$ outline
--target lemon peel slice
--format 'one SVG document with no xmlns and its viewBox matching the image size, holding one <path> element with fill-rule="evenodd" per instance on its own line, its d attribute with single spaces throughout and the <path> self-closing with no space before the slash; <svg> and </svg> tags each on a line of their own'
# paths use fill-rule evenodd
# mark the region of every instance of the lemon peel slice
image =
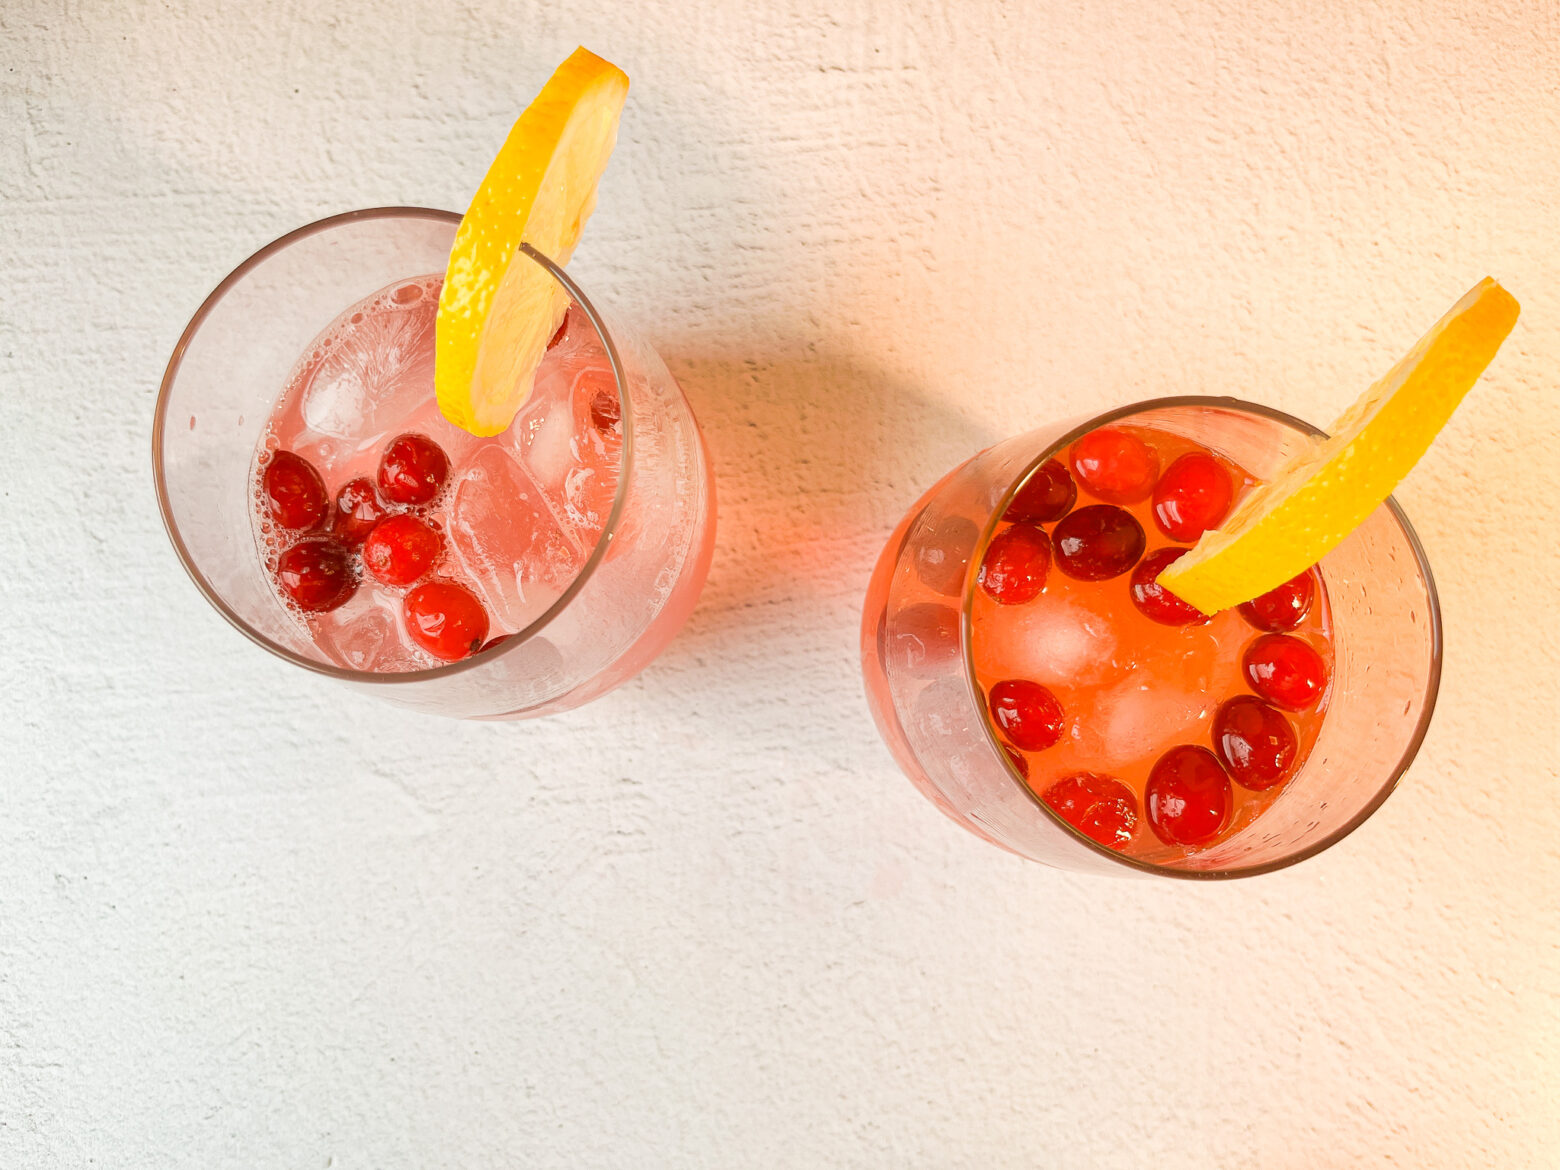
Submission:
<svg viewBox="0 0 1560 1170">
<path fill-rule="evenodd" d="M 1487 277 L 1462 297 L 1416 345 L 1333 424 L 1330 438 L 1319 440 L 1286 463 L 1271 480 L 1253 490 L 1220 529 L 1207 531 L 1191 551 L 1168 567 L 1157 580 L 1169 591 L 1208 615 L 1253 599 L 1305 571 L 1350 534 L 1380 505 L 1421 457 L 1491 360 L 1514 325 L 1521 307 L 1496 281 Z"/>
<path fill-rule="evenodd" d="M 537 367 L 568 306 L 568 296 L 544 268 L 528 259 L 517 259 L 520 243 L 528 243 L 558 264 L 566 264 L 596 203 L 596 188 L 613 148 L 629 82 L 621 69 L 580 47 L 558 69 L 515 123 L 477 191 L 456 233 L 437 314 L 435 388 L 439 409 L 450 422 L 478 437 L 504 432 L 529 395 Z"/>
</svg>

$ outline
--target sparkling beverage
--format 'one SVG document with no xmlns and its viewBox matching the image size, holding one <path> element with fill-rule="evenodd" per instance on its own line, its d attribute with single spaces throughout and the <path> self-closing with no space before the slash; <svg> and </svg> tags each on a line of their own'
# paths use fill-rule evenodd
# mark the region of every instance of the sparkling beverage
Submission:
<svg viewBox="0 0 1560 1170">
<path fill-rule="evenodd" d="M 320 334 L 299 361 L 277 400 L 255 453 L 252 518 L 257 548 L 280 598 L 325 656 L 338 665 L 361 671 L 411 671 L 458 660 L 528 626 L 558 600 L 595 548 L 613 506 L 622 444 L 620 403 L 610 363 L 598 336 L 576 305 L 571 307 L 537 371 L 532 395 L 506 432 L 481 439 L 449 424 L 437 409 L 433 380 L 435 323 L 441 275 L 397 281 L 347 309 Z"/>
</svg>

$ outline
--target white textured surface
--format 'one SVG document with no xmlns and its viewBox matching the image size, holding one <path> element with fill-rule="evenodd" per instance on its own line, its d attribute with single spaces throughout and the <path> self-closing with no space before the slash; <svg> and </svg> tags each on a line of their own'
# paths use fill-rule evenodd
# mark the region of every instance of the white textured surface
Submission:
<svg viewBox="0 0 1560 1170">
<path fill-rule="evenodd" d="M 767 0 L 652 5 L 37 3 L 0 5 L 0 398 L 5 706 L 0 735 L 0 1167 L 142 1167 L 1252 1167 L 1560 1165 L 1560 703 L 1555 670 L 1560 413 L 1560 9 L 1540 3 L 924 5 L 838 0 L 781 12 Z M 1401 492 L 1439 573 L 1448 634 L 1441 711 L 1405 787 L 1352 839 L 1295 871 L 1215 888 L 1083 879 L 1021 863 L 955 830 L 898 776 L 868 722 L 855 663 L 856 606 L 878 543 L 915 493 L 976 446 L 1042 418 L 1171 391 L 1234 391 L 1325 422 L 1486 271 L 1508 283 L 1526 312 L 1495 369 Z M 147 457 L 154 388 L 179 329 L 214 282 L 258 244 L 319 215 L 382 202 L 462 207 L 516 111 L 580 41 L 623 64 L 635 82 L 619 147 L 575 270 L 586 286 L 647 326 L 704 418 L 720 476 L 722 537 L 706 598 L 679 642 L 636 683 L 583 711 L 538 724 L 464 725 L 401 714 L 271 661 L 223 625 L 184 578 L 158 526 Z"/>
</svg>

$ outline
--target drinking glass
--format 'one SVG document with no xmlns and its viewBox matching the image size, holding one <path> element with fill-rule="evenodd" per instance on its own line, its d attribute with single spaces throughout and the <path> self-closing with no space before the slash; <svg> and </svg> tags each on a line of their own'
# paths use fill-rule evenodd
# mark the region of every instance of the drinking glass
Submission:
<svg viewBox="0 0 1560 1170">
<path fill-rule="evenodd" d="M 977 558 L 1027 476 L 1083 435 L 1105 424 L 1124 423 L 1181 435 L 1227 457 L 1264 481 L 1322 431 L 1279 411 L 1227 397 L 1174 397 L 1133 404 L 1092 418 L 1054 423 L 994 445 L 956 468 L 918 500 L 898 525 L 877 562 L 864 605 L 861 647 L 868 700 L 879 728 L 901 769 L 938 808 L 972 833 L 1025 857 L 1067 869 L 1208 879 L 1248 876 L 1285 867 L 1324 850 L 1354 830 L 1382 804 L 1414 758 L 1431 718 L 1439 683 L 1441 652 L 1440 614 L 1430 567 L 1403 510 L 1391 497 L 1319 563 L 1331 610 L 1335 662 L 1329 706 L 1309 758 L 1268 808 L 1242 829 L 1207 849 L 1160 864 L 1128 857 L 1093 841 L 1056 815 L 1026 784 L 990 729 L 972 658 L 971 618 Z M 957 608 L 957 620 L 927 621 L 928 603 Z"/>
<path fill-rule="evenodd" d="M 622 449 L 616 495 L 600 538 L 577 575 L 549 608 L 515 636 L 459 662 L 415 671 L 384 673 L 350 670 L 329 661 L 278 598 L 258 552 L 251 522 L 251 469 L 262 430 L 300 355 L 345 308 L 393 282 L 445 270 L 460 215 L 434 209 L 387 207 L 345 213 L 299 228 L 256 252 L 217 286 L 184 329 L 164 375 L 154 416 L 153 463 L 158 500 L 169 537 L 191 579 L 217 611 L 250 640 L 289 662 L 407 707 L 466 718 L 505 719 L 530 717 L 574 708 L 631 678 L 662 650 L 693 609 L 711 561 L 715 521 L 714 487 L 703 439 L 688 403 L 658 355 L 639 335 L 598 308 L 555 263 L 527 247 L 514 263 L 535 263 L 552 275 L 600 336 L 621 403 Z"/>
</svg>

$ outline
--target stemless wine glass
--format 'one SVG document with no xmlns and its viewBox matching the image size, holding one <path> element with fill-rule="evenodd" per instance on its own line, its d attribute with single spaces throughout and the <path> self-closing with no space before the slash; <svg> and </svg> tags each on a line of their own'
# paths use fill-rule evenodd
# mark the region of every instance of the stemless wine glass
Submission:
<svg viewBox="0 0 1560 1170">
<path fill-rule="evenodd" d="M 1432 576 L 1419 542 L 1400 507 L 1390 498 L 1319 563 L 1330 603 L 1335 658 L 1330 703 L 1312 752 L 1270 807 L 1248 825 L 1205 850 L 1156 865 L 1101 846 L 1063 820 L 1029 788 L 991 731 L 973 668 L 971 618 L 976 558 L 1027 477 L 1080 436 L 1111 422 L 1150 427 L 1198 442 L 1265 480 L 1321 431 L 1276 410 L 1228 398 L 1178 396 L 1131 405 L 1088 419 L 1055 423 L 999 443 L 957 467 L 919 499 L 895 530 L 876 565 L 863 610 L 862 652 L 868 699 L 881 732 L 902 769 L 943 812 L 978 836 L 1028 858 L 1069 869 L 1210 879 L 1246 876 L 1282 868 L 1326 849 L 1357 827 L 1384 801 L 1416 754 L 1433 711 L 1441 669 L 1440 615 Z M 940 582 L 938 601 L 958 611 L 942 623 L 927 623 L 928 579 Z"/>
<path fill-rule="evenodd" d="M 294 365 L 323 327 L 347 307 L 395 281 L 444 271 L 460 216 L 446 211 L 392 206 L 345 213 L 300 228 L 259 250 L 220 283 L 188 324 L 169 361 L 156 407 L 152 446 L 156 487 L 165 527 L 186 571 L 213 606 L 249 639 L 286 660 L 409 707 L 467 718 L 502 719 L 529 717 L 576 707 L 632 677 L 664 647 L 691 612 L 708 570 L 713 550 L 715 502 L 707 452 L 691 408 L 663 363 L 646 341 L 595 306 L 553 261 L 525 247 L 524 257 L 549 272 L 595 329 L 608 358 L 621 407 L 622 448 L 616 494 L 600 538 L 574 579 L 549 608 L 517 634 L 460 662 L 414 671 L 382 673 L 348 670 L 329 661 L 281 603 L 258 553 L 251 523 L 251 468 L 261 433 Z"/>
</svg>

